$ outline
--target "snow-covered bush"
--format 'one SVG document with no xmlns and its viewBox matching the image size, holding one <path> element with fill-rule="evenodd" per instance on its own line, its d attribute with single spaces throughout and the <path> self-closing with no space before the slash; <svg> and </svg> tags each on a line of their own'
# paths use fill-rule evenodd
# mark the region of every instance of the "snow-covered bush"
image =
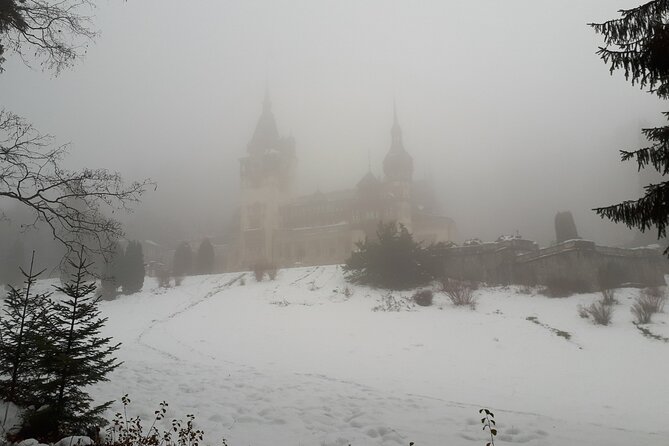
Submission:
<svg viewBox="0 0 669 446">
<path fill-rule="evenodd" d="M 441 289 L 449 298 L 454 305 L 459 306 L 468 306 L 472 309 L 475 309 L 476 305 L 476 298 L 474 294 L 475 285 L 470 282 L 452 279 L 444 279 L 441 283 Z"/>
<path fill-rule="evenodd" d="M 383 296 L 380 303 L 376 306 L 372 308 L 372 311 L 391 312 L 398 312 L 404 310 L 410 310 L 412 306 L 411 302 L 401 297 L 397 298 L 391 293 L 386 294 L 388 295 Z"/>
<path fill-rule="evenodd" d="M 579 317 L 583 318 L 584 319 L 588 319 L 590 315 L 587 307 L 584 306 L 579 304 L 577 307 L 577 309 Z"/>
<path fill-rule="evenodd" d="M 656 287 L 653 287 L 642 290 L 636 301 L 631 307 L 631 311 L 635 317 L 638 324 L 646 324 L 651 322 L 652 314 L 663 311 L 666 300 L 666 296 L 663 289 Z"/>
<path fill-rule="evenodd" d="M 602 298 L 601 302 L 605 305 L 614 305 L 618 303 L 617 299 L 615 297 L 615 289 L 611 288 L 605 288 L 601 290 Z"/>
<path fill-rule="evenodd" d="M 433 302 L 433 293 L 431 289 L 427 289 L 417 291 L 413 294 L 412 298 L 415 303 L 420 306 L 431 306 Z"/>
<path fill-rule="evenodd" d="M 592 304 L 586 309 L 589 316 L 591 316 L 593 321 L 596 325 L 601 325 L 608 326 L 611 322 L 613 311 L 613 307 L 601 300 Z"/>
</svg>

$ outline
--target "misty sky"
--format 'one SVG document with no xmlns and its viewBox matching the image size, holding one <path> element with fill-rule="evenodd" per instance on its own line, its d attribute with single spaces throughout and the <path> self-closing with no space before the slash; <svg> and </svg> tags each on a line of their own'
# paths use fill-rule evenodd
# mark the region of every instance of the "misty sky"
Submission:
<svg viewBox="0 0 669 446">
<path fill-rule="evenodd" d="M 191 238 L 221 233 L 238 198 L 238 159 L 243 156 L 260 112 L 265 87 L 268 83 L 280 133 L 292 134 L 297 141 L 299 191 L 305 193 L 352 187 L 366 171 L 369 153 L 374 173 L 381 174 L 381 161 L 389 146 L 393 99 L 397 104 L 406 149 L 414 156 L 416 178 L 432 175 L 446 211 L 456 222 L 462 237 L 492 238 L 517 231 L 546 245 L 554 238 L 553 217 L 558 210 L 572 210 L 581 235 L 600 242 L 621 243 L 632 236 L 598 220 L 589 208 L 637 197 L 640 185 L 633 165 L 621 165 L 617 150 L 639 145 L 639 127 L 659 123 L 665 104 L 626 82 L 620 73 L 613 76 L 594 53 L 601 40 L 585 23 L 616 17 L 617 9 L 639 5 L 639 0 L 406 1 L 374 0 L 198 1 L 110 0 L 97 2 L 95 26 L 101 33 L 82 61 L 59 76 L 28 68 L 11 55 L 0 78 L 0 105 L 29 119 L 41 130 L 55 135 L 60 143 L 72 142 L 69 166 L 110 167 L 130 179 L 150 177 L 158 182 L 158 190 L 147 195 L 143 207 L 130 219 L 129 233 L 156 226 L 156 232 L 178 227 L 178 237 Z"/>
</svg>

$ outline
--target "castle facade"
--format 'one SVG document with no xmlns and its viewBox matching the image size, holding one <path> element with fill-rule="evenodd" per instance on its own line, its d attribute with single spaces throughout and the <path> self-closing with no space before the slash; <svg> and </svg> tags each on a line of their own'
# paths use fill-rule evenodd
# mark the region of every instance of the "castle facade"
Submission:
<svg viewBox="0 0 669 446">
<path fill-rule="evenodd" d="M 377 178 L 370 170 L 350 189 L 325 193 L 319 192 L 304 196 L 296 196 L 294 188 L 297 164 L 294 138 L 280 136 L 267 94 L 262 112 L 247 148 L 247 153 L 240 161 L 241 199 L 238 224 L 230 241 L 226 269 L 245 270 L 257 262 L 268 261 L 280 267 L 344 263 L 358 242 L 367 237 L 374 238 L 379 222 L 395 221 L 406 226 L 416 239 L 427 243 L 456 240 L 456 228 L 453 220 L 441 214 L 434 194 L 427 181 L 413 181 L 413 159 L 404 147 L 401 129 L 395 112 L 392 126 L 390 147 L 383 161 L 383 178 Z"/>
</svg>

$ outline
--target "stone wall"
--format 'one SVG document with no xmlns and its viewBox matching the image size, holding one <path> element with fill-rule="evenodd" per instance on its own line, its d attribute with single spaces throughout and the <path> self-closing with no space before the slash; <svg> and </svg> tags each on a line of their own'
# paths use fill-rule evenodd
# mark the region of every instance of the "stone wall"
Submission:
<svg viewBox="0 0 669 446">
<path fill-rule="evenodd" d="M 444 269 L 447 276 L 460 279 L 481 281 L 493 285 L 523 284 L 532 285 L 551 285 L 559 283 L 579 291 L 596 291 L 604 286 L 608 287 L 628 284 L 636 286 L 653 286 L 665 284 L 664 275 L 669 273 L 669 262 L 660 250 L 646 248 L 628 249 L 597 246 L 594 242 L 583 240 L 571 240 L 548 248 L 540 249 L 532 241 L 516 239 L 497 243 L 489 243 L 473 246 L 450 248 L 444 252 Z"/>
</svg>

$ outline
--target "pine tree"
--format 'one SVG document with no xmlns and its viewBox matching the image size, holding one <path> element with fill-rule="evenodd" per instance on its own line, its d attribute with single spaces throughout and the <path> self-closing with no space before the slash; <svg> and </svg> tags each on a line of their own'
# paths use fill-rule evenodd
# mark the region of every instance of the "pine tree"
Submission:
<svg viewBox="0 0 669 446">
<path fill-rule="evenodd" d="M 209 239 L 204 239 L 201 243 L 198 250 L 197 259 L 197 272 L 200 274 L 210 274 L 213 272 L 214 262 L 214 250 L 212 245 Z"/>
<path fill-rule="evenodd" d="M 108 300 L 112 299 L 116 296 L 118 289 L 123 283 L 123 276 L 124 251 L 121 245 L 117 242 L 116 248 L 109 258 L 104 261 L 103 271 L 101 277 L 101 295 L 103 299 Z"/>
<path fill-rule="evenodd" d="M 34 293 L 33 288 L 36 280 L 43 271 L 34 272 L 34 251 L 28 273 L 22 272 L 25 278 L 25 287 L 19 290 L 11 286 L 4 303 L 3 316 L 0 320 L 0 399 L 11 402 L 24 407 L 38 402 L 37 390 L 42 377 L 36 371 L 38 362 L 44 355 L 44 342 L 46 335 L 47 319 L 50 307 L 49 293 Z"/>
<path fill-rule="evenodd" d="M 144 260 L 143 256 L 142 245 L 137 241 L 131 241 L 126 248 L 121 269 L 122 285 L 123 294 L 132 294 L 141 290 L 143 285 L 145 274 Z"/>
<path fill-rule="evenodd" d="M 95 282 L 85 283 L 86 271 L 90 266 L 81 255 L 78 262 L 71 267 L 76 271 L 71 281 L 56 289 L 64 294 L 66 298 L 54 302 L 49 330 L 51 349 L 50 354 L 42 363 L 42 369 L 48 372 L 49 379 L 42 388 L 49 414 L 48 418 L 52 424 L 44 423 L 50 434 L 58 436 L 68 434 L 84 433 L 89 426 L 105 424 L 100 415 L 111 405 L 111 401 L 93 407 L 91 398 L 85 387 L 108 380 L 108 374 L 120 365 L 113 354 L 121 344 L 111 344 L 111 338 L 101 336 L 101 330 L 108 318 L 101 318 L 98 307 L 99 297 L 95 297 Z"/>
<path fill-rule="evenodd" d="M 186 242 L 182 242 L 177 248 L 175 252 L 173 266 L 173 273 L 175 277 L 182 277 L 190 274 L 192 270 L 192 251 L 190 245 Z"/>
<path fill-rule="evenodd" d="M 597 24 L 590 24 L 596 32 L 604 37 L 605 46 L 599 48 L 598 53 L 603 61 L 610 66 L 610 71 L 623 70 L 627 79 L 663 99 L 669 98 L 669 9 L 669 0 L 653 0 L 633 9 L 621 10 L 620 18 Z M 643 232 L 656 227 L 658 240 L 666 236 L 666 229 L 669 222 L 669 181 L 663 181 L 645 186 L 645 194 L 641 198 L 595 209 L 598 215 L 616 222 L 621 222 L 632 228 L 637 228 Z M 639 170 L 650 167 L 656 170 L 663 176 L 669 173 L 669 126 L 642 129 L 643 133 L 650 143 L 650 146 L 635 150 L 621 150 L 622 161 L 635 160 Z M 664 116 L 669 119 L 669 112 L 664 112 Z M 669 254 L 669 247 L 664 253 Z"/>
<path fill-rule="evenodd" d="M 564 212 L 558 212 L 555 217 L 556 242 L 561 243 L 565 241 L 579 238 L 575 223 L 572 214 L 569 210 Z"/>
<path fill-rule="evenodd" d="M 391 223 L 380 223 L 377 230 L 377 240 L 367 240 L 357 243 L 355 250 L 345 264 L 344 269 L 347 274 L 347 281 L 392 289 L 408 289 L 423 285 L 433 280 L 438 272 L 438 257 L 436 253 L 442 245 L 432 245 L 428 247 L 423 247 L 420 242 L 415 241 L 405 226 Z"/>
</svg>

